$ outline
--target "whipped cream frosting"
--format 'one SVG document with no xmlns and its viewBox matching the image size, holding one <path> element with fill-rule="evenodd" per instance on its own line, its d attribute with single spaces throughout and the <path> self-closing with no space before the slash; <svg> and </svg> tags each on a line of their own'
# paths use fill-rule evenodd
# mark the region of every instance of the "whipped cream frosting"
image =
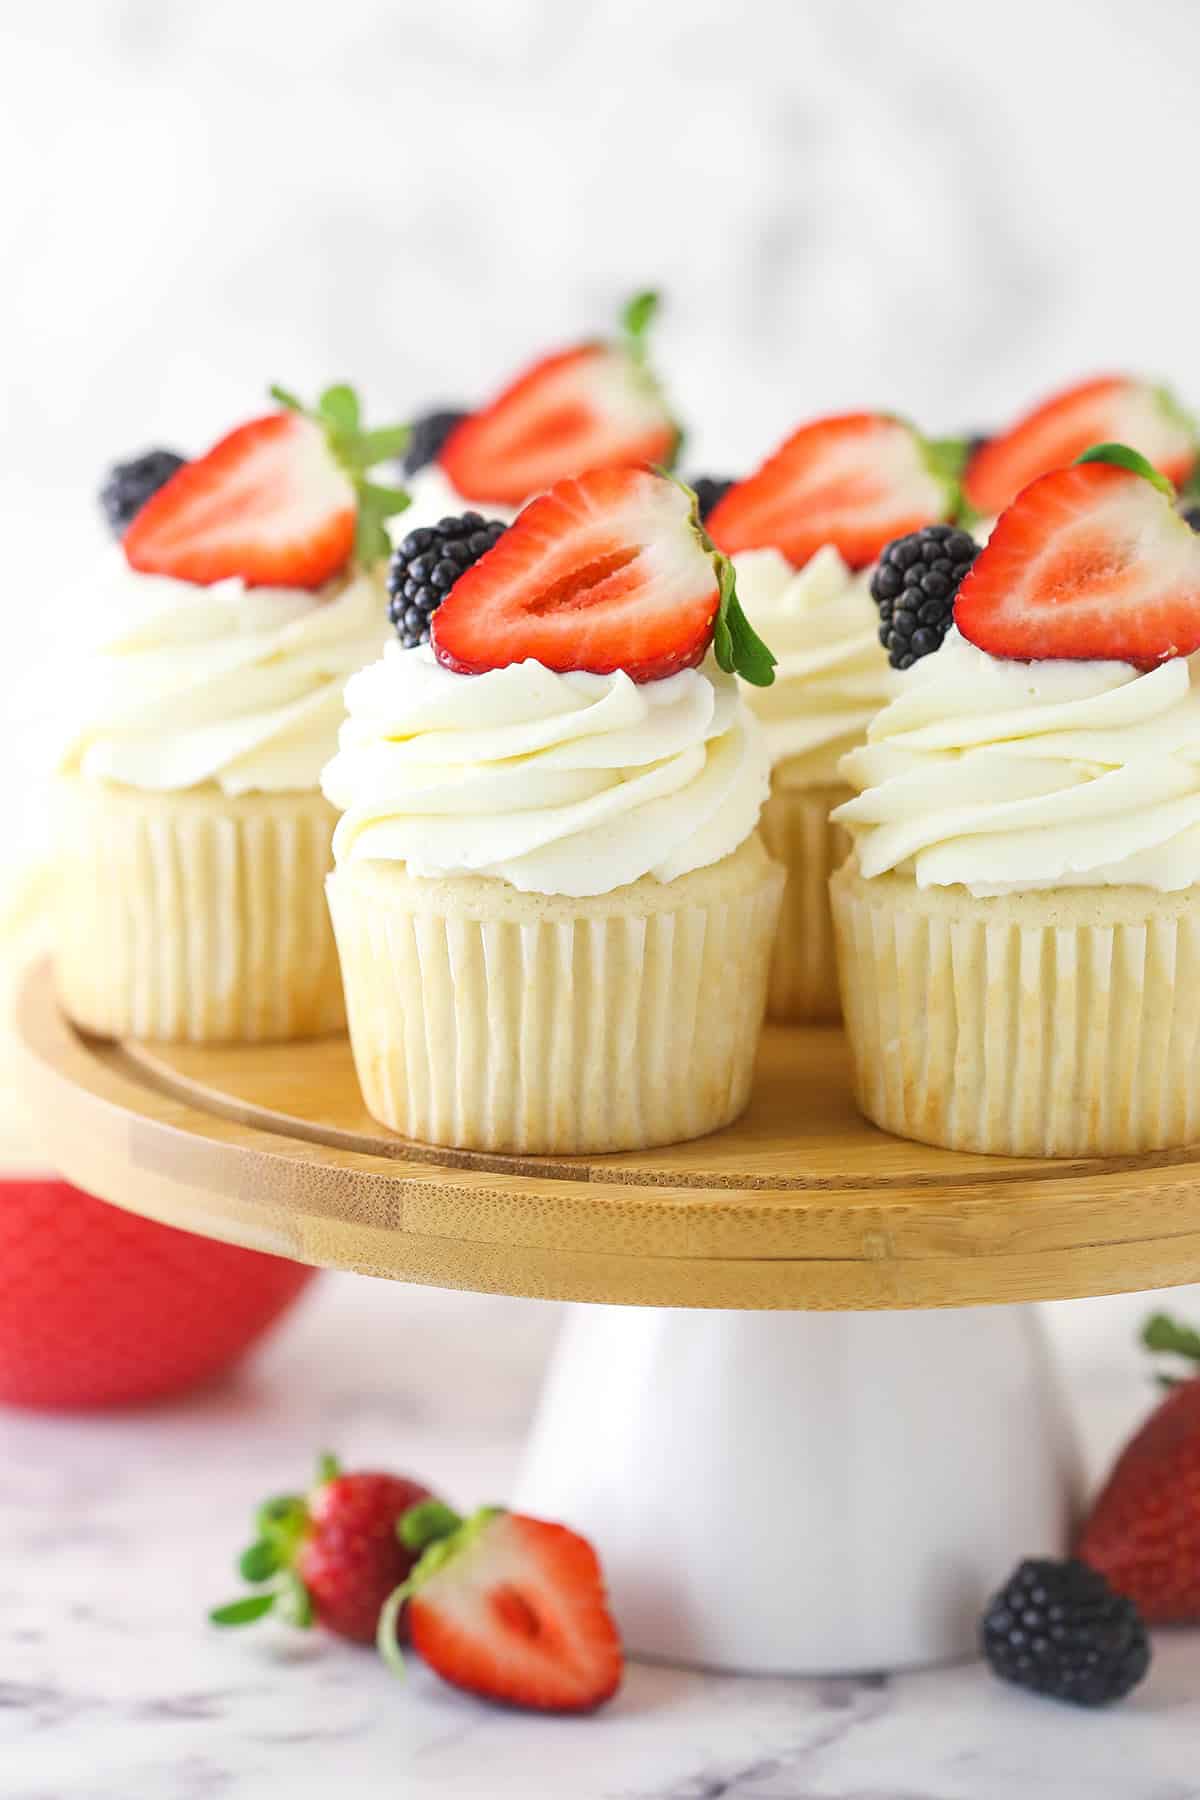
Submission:
<svg viewBox="0 0 1200 1800">
<path fill-rule="evenodd" d="M 404 486 L 410 497 L 410 505 L 387 522 L 387 529 L 393 543 L 398 545 L 412 529 L 436 525 L 443 517 L 460 515 L 471 509 L 489 519 L 496 518 L 508 523 L 516 516 L 516 509 L 502 504 L 467 500 L 461 495 L 438 462 L 432 462 L 404 480 Z"/>
<path fill-rule="evenodd" d="M 182 790 L 213 781 L 228 793 L 313 789 L 335 747 L 344 712 L 342 694 L 347 678 L 377 656 L 387 634 L 386 601 L 380 574 L 352 571 L 318 591 L 246 586 L 236 578 L 205 586 L 132 571 L 116 546 L 80 610 L 83 631 L 94 629 L 64 677 L 67 692 L 55 705 L 67 728 L 57 747 L 62 769 L 147 790 Z"/>
<path fill-rule="evenodd" d="M 978 897 L 1053 887 L 1131 884 L 1169 892 L 1200 882 L 1200 656 L 1169 660 L 1148 673 L 1118 661 L 1007 661 L 987 655 L 952 629 L 941 648 L 899 677 L 900 695 L 873 722 L 866 745 L 843 758 L 842 773 L 860 794 L 833 813 L 855 836 L 862 873 L 869 878 L 891 870 L 911 872 L 920 886 L 962 885 Z"/>
<path fill-rule="evenodd" d="M 826 545 L 797 571 L 776 548 L 750 550 L 734 557 L 739 598 L 750 620 L 778 658 L 772 687 L 747 690 L 748 702 L 765 726 L 772 764 L 802 758 L 792 775 L 815 784 L 836 781 L 840 756 L 863 738 L 868 724 L 894 691 L 894 675 L 878 637 L 879 615 L 868 590 L 869 573 L 853 574 L 834 546 Z"/>
<path fill-rule="evenodd" d="M 407 651 L 392 641 L 380 660 L 350 680 L 338 754 L 324 773 L 323 791 L 344 814 L 335 834 L 335 858 L 403 862 L 414 877 L 439 877 L 468 873 L 501 877 L 522 891 L 575 897 L 604 894 L 649 874 L 664 882 L 723 859 L 753 832 L 768 787 L 769 763 L 761 731 L 741 698 L 737 681 L 709 662 L 660 681 L 637 685 L 626 674 L 554 673 L 532 659 L 474 677 L 441 668 L 429 646 Z"/>
</svg>

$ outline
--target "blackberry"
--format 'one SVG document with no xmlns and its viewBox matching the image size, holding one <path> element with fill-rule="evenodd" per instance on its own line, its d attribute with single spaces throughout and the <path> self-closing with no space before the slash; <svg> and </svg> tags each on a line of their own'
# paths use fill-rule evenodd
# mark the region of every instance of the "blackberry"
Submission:
<svg viewBox="0 0 1200 1800">
<path fill-rule="evenodd" d="M 432 616 L 460 575 L 496 544 L 507 528 L 501 520 L 486 520 L 479 513 L 470 510 L 459 517 L 443 517 L 436 526 L 414 528 L 392 553 L 388 571 L 389 615 L 404 648 L 411 649 L 429 641 Z"/>
<path fill-rule="evenodd" d="M 700 475 L 689 479 L 688 484 L 696 494 L 699 505 L 699 514 L 702 522 L 706 520 L 719 502 L 734 484 L 733 478 L 729 478 Z"/>
<path fill-rule="evenodd" d="M 935 524 L 886 544 L 870 580 L 870 592 L 880 611 L 879 639 L 888 651 L 891 666 L 902 670 L 939 648 L 953 621 L 954 597 L 981 547 L 965 531 L 946 524 Z"/>
<path fill-rule="evenodd" d="M 1200 532 L 1200 502 L 1193 500 L 1189 503 L 1180 507 L 1181 514 L 1193 531 Z"/>
<path fill-rule="evenodd" d="M 429 412 L 416 419 L 411 425 L 409 441 L 402 461 L 403 474 L 410 477 L 435 460 L 450 434 L 468 415 L 465 411 L 443 409 Z"/>
<path fill-rule="evenodd" d="M 172 451 L 155 449 L 129 461 L 113 465 L 100 491 L 100 503 L 114 536 L 121 537 L 144 505 L 187 460 Z"/>
<path fill-rule="evenodd" d="M 1003 1679 L 1044 1695 L 1084 1706 L 1101 1706 L 1123 1697 L 1141 1681 L 1148 1668 L 1151 1654 L 1145 1626 L 1135 1605 L 1112 1589 L 1103 1575 L 1079 1560 L 1036 1559 L 1023 1561 L 1008 1582 L 989 1602 L 981 1626 L 982 1652 L 994 1672 Z"/>
<path fill-rule="evenodd" d="M 978 452 L 990 442 L 992 433 L 977 433 L 965 436 L 965 464 L 969 466 L 970 462 Z"/>
</svg>

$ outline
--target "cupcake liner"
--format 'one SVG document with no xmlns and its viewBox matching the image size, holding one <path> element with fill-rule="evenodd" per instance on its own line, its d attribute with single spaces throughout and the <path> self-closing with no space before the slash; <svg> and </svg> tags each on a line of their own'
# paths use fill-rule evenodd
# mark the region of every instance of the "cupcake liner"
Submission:
<svg viewBox="0 0 1200 1800">
<path fill-rule="evenodd" d="M 794 1022 L 837 1021 L 841 1012 L 828 878 L 846 855 L 850 840 L 842 828 L 830 823 L 829 812 L 852 795 L 845 785 L 789 786 L 778 769 L 760 819 L 760 830 L 769 853 L 784 866 L 787 876 L 768 985 L 768 1013 L 771 1019 Z"/>
<path fill-rule="evenodd" d="M 1169 895 L 1132 887 L 1066 889 L 975 900 L 963 888 L 920 890 L 912 879 L 893 875 L 864 881 L 852 857 L 831 883 L 844 1006 L 859 1107 L 872 1121 L 895 1134 L 950 1148 L 1025 1156 L 1129 1154 L 1185 1145 L 1200 1137 L 1200 1086 L 1195 1069 L 1200 1016 L 1200 893 L 1192 889 Z"/>
<path fill-rule="evenodd" d="M 525 894 L 493 878 L 412 879 L 400 864 L 343 864 L 326 884 L 342 965 L 353 1050 L 365 1101 L 374 1118 L 407 1137 L 445 1146 L 492 1151 L 566 1154 L 648 1147 L 702 1135 L 733 1120 L 748 1101 L 765 1000 L 767 969 L 783 877 L 755 837 L 719 864 L 664 884 L 648 878 L 606 896 L 578 899 Z"/>
<path fill-rule="evenodd" d="M 77 1024 L 99 1035 L 199 1042 L 255 1042 L 319 1035 L 342 1028 L 344 1011 L 336 953 L 323 895 L 336 813 L 317 791 L 226 796 L 216 786 L 160 795 L 71 776 L 59 782 L 60 881 L 56 925 L 56 972 L 61 1003 Z"/>
</svg>

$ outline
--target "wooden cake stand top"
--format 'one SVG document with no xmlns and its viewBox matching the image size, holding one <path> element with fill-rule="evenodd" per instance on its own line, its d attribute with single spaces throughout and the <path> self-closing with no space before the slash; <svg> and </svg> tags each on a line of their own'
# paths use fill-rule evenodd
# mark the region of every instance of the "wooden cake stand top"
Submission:
<svg viewBox="0 0 1200 1800">
<path fill-rule="evenodd" d="M 769 1028 L 764 1038 L 752 1106 L 734 1127 L 690 1143 L 646 1152 L 551 1160 L 437 1150 L 396 1139 L 364 1112 L 346 1039 L 234 1048 L 116 1044 L 84 1038 L 59 1012 L 47 963 L 26 974 L 17 1010 L 26 1094 L 50 1162 L 70 1180 L 116 1204 L 185 1229 L 312 1263 L 418 1283 L 507 1294 L 621 1304 L 743 1309 L 897 1309 L 1028 1301 L 1140 1290 L 1200 1280 L 1200 1146 L 1146 1157 L 1037 1161 L 953 1153 L 893 1139 L 861 1120 L 850 1096 L 845 1042 L 834 1028 Z"/>
</svg>

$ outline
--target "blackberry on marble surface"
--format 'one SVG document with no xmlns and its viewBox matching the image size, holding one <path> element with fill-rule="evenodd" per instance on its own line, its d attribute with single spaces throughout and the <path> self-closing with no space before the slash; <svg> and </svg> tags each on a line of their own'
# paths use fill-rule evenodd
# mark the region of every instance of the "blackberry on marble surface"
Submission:
<svg viewBox="0 0 1200 1800">
<path fill-rule="evenodd" d="M 1037 1693 L 1087 1707 L 1103 1706 L 1125 1696 L 1144 1678 L 1151 1658 L 1146 1629 L 1136 1607 L 1112 1588 L 1105 1577 L 1080 1560 L 1029 1559 L 1021 1563 L 1006 1585 L 990 1600 L 981 1625 L 982 1652 L 994 1672 L 1003 1679 Z"/>
</svg>

